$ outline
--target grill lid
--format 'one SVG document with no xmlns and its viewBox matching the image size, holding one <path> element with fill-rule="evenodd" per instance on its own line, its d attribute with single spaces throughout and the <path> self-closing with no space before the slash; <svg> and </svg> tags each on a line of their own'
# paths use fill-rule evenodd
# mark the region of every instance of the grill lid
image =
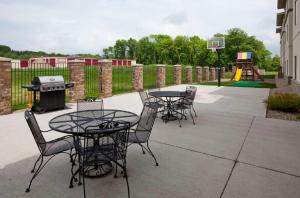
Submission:
<svg viewBox="0 0 300 198">
<path fill-rule="evenodd" d="M 32 81 L 33 86 L 34 85 L 38 85 L 52 83 L 64 83 L 64 79 L 63 76 L 41 76 L 37 77 L 34 77 Z"/>
</svg>

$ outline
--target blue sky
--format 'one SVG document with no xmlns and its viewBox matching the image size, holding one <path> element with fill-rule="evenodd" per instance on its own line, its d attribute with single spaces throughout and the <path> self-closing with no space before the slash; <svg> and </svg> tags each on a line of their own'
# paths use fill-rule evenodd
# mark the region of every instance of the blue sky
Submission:
<svg viewBox="0 0 300 198">
<path fill-rule="evenodd" d="M 196 35 L 206 39 L 210 37 L 215 33 L 223 33 L 230 28 L 236 27 L 241 28 L 250 34 L 264 41 L 268 49 L 275 53 L 279 54 L 279 35 L 275 34 L 276 6 L 277 0 L 156 0 L 61 0 L 57 1 L 53 0 L 0 0 L 0 44 L 8 45 L 17 50 L 29 50 L 66 53 L 72 54 L 79 53 L 101 53 L 103 48 L 111 45 L 118 39 L 127 39 L 131 37 L 138 39 L 151 34 L 168 34 L 174 37 L 177 35 Z"/>
</svg>

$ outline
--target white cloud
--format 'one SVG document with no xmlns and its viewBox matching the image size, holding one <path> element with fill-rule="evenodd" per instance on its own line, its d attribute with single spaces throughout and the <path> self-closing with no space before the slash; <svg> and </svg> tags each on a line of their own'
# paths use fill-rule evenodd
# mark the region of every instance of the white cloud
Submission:
<svg viewBox="0 0 300 198">
<path fill-rule="evenodd" d="M 0 5 L 0 24 L 1 28 L 0 35 L 0 43 L 8 45 L 17 50 L 42 50 L 50 52 L 75 53 L 100 53 L 104 47 L 111 45 L 118 39 L 122 38 L 127 39 L 131 37 L 139 39 L 150 34 L 167 34 L 174 36 L 179 34 L 186 35 L 197 35 L 203 38 L 208 38 L 215 33 L 219 32 L 223 33 L 230 28 L 237 27 L 242 28 L 250 34 L 262 39 L 269 49 L 278 54 L 279 48 L 279 36 L 275 34 L 276 0 L 253 0 L 249 1 L 243 0 L 184 0 L 154 0 L 150 1 L 146 0 L 63 0 L 59 1 L 47 0 L 40 1 L 32 0 L 23 1 L 19 0 L 12 1 L 8 0 L 1 0 Z"/>
</svg>

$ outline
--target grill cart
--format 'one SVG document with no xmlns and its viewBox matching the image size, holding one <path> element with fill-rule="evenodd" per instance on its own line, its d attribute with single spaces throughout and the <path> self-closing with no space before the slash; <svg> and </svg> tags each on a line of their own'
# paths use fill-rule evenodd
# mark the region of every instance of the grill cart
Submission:
<svg viewBox="0 0 300 198">
<path fill-rule="evenodd" d="M 54 110 L 64 109 L 65 107 L 65 93 L 66 89 L 73 87 L 75 85 L 72 83 L 65 83 L 63 76 L 40 76 L 38 77 L 34 77 L 32 80 L 32 84 L 30 85 L 23 85 L 22 88 L 26 88 L 29 91 L 33 92 L 33 104 L 31 109 L 36 112 L 43 113 L 47 111 Z M 39 99 L 36 98 L 39 93 Z"/>
</svg>

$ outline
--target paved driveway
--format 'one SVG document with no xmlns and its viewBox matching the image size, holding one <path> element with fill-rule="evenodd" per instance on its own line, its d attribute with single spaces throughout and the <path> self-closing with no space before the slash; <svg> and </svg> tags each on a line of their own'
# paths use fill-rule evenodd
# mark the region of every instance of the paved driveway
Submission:
<svg viewBox="0 0 300 198">
<path fill-rule="evenodd" d="M 165 123 L 158 118 L 153 129 L 150 144 L 161 166 L 155 168 L 153 160 L 149 155 L 143 155 L 139 147 L 130 145 L 128 152 L 128 171 L 132 198 L 142 198 L 206 197 L 215 198 L 224 197 L 228 198 L 237 197 L 291 197 L 300 198 L 300 122 L 265 119 L 265 106 L 263 102 L 268 96 L 269 89 L 199 86 L 195 106 L 197 112 L 196 125 L 193 125 L 191 119 L 182 121 L 182 128 L 179 127 L 177 121 Z M 23 118 L 23 112 L 17 112 L 13 114 L 0 117 L 1 132 L 0 137 L 0 158 L 0 198 L 21 197 L 82 197 L 82 187 L 76 186 L 72 189 L 67 188 L 70 175 L 70 165 L 66 156 L 56 156 L 34 182 L 30 193 L 25 193 L 25 189 L 30 177 L 30 169 L 38 153 L 36 146 Z M 102 178 L 96 179 L 87 179 L 87 185 L 88 197 L 127 197 L 126 186 L 123 177 L 113 178 L 113 173 Z M 142 105 L 136 92 L 112 97 L 105 99 L 105 107 L 129 110 L 137 113 L 141 111 Z M 37 118 L 42 128 L 47 128 L 47 124 L 50 118 L 68 111 L 73 111 L 75 105 L 70 105 L 72 109 L 40 115 Z M 48 134 L 47 140 L 62 135 L 56 132 Z M 183 90 L 185 86 L 174 86 L 166 89 L 177 90 Z"/>
</svg>

